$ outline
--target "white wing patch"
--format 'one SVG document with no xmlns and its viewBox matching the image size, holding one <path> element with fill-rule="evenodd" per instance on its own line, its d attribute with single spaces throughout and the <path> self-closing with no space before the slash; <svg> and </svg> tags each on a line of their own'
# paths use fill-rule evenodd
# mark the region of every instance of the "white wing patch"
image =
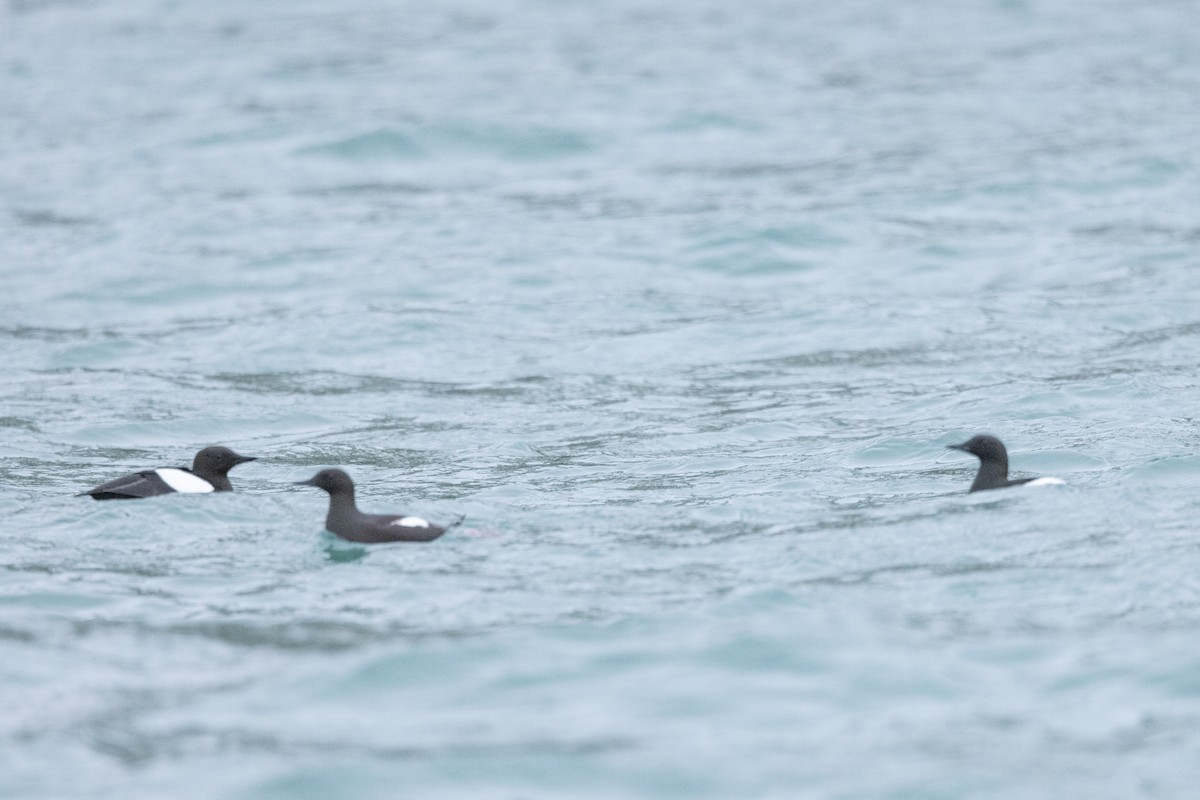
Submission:
<svg viewBox="0 0 1200 800">
<path fill-rule="evenodd" d="M 429 527 L 430 523 L 426 520 L 422 518 L 413 516 L 404 516 L 389 523 L 390 526 L 411 527 Z"/>
<path fill-rule="evenodd" d="M 153 471 L 171 488 L 178 493 L 209 493 L 214 491 L 214 487 L 207 481 L 189 472 L 180 469 L 170 468 L 160 468 Z"/>
<path fill-rule="evenodd" d="M 1053 477 L 1042 477 L 1029 481 L 1024 485 L 1030 487 L 1052 485 L 1065 485 L 1065 481 L 1061 479 Z"/>
</svg>

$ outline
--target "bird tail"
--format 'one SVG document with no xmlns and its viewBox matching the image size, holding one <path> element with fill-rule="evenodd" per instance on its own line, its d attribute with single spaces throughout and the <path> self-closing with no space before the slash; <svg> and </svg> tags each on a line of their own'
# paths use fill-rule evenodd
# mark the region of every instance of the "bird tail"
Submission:
<svg viewBox="0 0 1200 800">
<path fill-rule="evenodd" d="M 446 527 L 447 531 L 452 529 L 461 525 L 465 519 L 465 514 L 460 514 L 457 519 L 449 523 Z"/>
</svg>

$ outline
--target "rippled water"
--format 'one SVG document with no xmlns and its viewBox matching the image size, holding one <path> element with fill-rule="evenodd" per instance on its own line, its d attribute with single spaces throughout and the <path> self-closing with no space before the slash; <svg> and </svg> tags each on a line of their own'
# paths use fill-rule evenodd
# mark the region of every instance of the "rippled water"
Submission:
<svg viewBox="0 0 1200 800">
<path fill-rule="evenodd" d="M 1189 1 L 648 2 L 150 2 L 10 0 L 0 11 L 0 353 L 5 365 L 0 395 L 0 796 L 19 798 L 870 798 L 1193 797 L 1200 777 L 1200 498 L 1198 343 L 1200 14 Z M 467 526 L 428 546 L 349 547 L 323 532 L 324 495 L 289 485 L 328 464 L 349 470 L 367 510 L 468 517 Z M 261 458 L 234 471 L 235 494 L 98 504 L 72 494 L 133 469 L 180 464 L 214 442 Z M 1059 474 L 1068 487 L 966 496 L 975 461 L 944 446 L 982 430 L 1006 439 L 1017 474 Z"/>
</svg>

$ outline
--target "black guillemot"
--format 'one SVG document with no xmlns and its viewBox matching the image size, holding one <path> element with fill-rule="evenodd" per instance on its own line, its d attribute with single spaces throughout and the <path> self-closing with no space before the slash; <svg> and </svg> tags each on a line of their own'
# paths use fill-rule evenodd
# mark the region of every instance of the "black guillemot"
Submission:
<svg viewBox="0 0 1200 800">
<path fill-rule="evenodd" d="M 420 517 L 403 515 L 364 514 L 358 510 L 355 501 L 355 490 L 353 480 L 341 469 L 324 469 L 307 481 L 296 482 L 296 485 L 314 486 L 324 490 L 331 496 L 325 524 L 327 530 L 348 541 L 367 544 L 405 541 L 414 542 L 427 542 L 435 539 L 462 522 L 462 517 L 447 526 L 435 525 Z"/>
<path fill-rule="evenodd" d="M 1006 448 L 998 438 L 985 434 L 975 435 L 965 442 L 946 446 L 950 449 L 960 450 L 976 456 L 980 461 L 980 467 L 969 492 L 1016 486 L 1035 486 L 1059 484 L 1065 483 L 1061 479 L 1049 477 L 1008 479 L 1008 458 Z"/>
<path fill-rule="evenodd" d="M 228 471 L 238 464 L 257 460 L 253 457 L 242 456 L 224 446 L 215 446 L 202 449 L 196 454 L 191 468 L 161 468 L 143 471 L 109 481 L 77 496 L 89 495 L 98 500 L 142 498 L 173 493 L 208 493 L 234 490 L 227 476 Z"/>
</svg>

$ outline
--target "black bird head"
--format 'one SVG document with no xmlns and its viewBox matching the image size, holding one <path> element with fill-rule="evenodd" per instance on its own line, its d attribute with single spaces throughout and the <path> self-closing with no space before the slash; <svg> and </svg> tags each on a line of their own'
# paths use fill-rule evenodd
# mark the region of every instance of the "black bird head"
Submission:
<svg viewBox="0 0 1200 800">
<path fill-rule="evenodd" d="M 193 463 L 192 472 L 202 476 L 223 476 L 235 466 L 242 463 L 256 460 L 257 458 L 242 456 L 227 447 L 219 446 L 211 446 L 203 449 L 196 454 Z"/>
<path fill-rule="evenodd" d="M 298 482 L 294 485 L 306 485 L 320 488 L 332 495 L 336 494 L 353 493 L 354 485 L 350 477 L 343 471 L 339 469 L 326 469 L 319 472 L 309 480 Z"/>
<path fill-rule="evenodd" d="M 975 455 L 983 462 L 1001 462 L 1007 466 L 1007 452 L 1005 447 L 999 439 L 993 436 L 985 434 L 979 434 L 962 443 L 949 445 L 947 449 L 957 449 Z"/>
</svg>

